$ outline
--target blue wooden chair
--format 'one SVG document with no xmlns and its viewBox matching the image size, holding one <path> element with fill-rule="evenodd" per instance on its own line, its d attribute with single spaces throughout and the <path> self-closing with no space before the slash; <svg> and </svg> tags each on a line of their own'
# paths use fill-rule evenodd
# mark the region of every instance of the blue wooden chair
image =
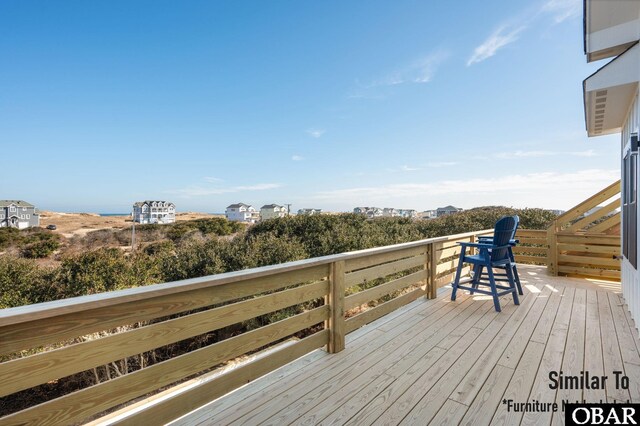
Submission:
<svg viewBox="0 0 640 426">
<path fill-rule="evenodd" d="M 496 223 L 492 241 L 483 243 L 469 243 L 463 242 L 459 243 L 462 247 L 451 296 L 451 300 L 455 301 L 458 289 L 464 289 L 472 292 L 489 295 L 493 297 L 494 306 L 497 312 L 501 311 L 499 296 L 511 293 L 515 304 L 519 306 L 518 292 L 513 274 L 512 261 L 510 253 L 511 241 L 517 229 L 517 221 L 515 217 L 508 216 L 502 218 Z M 473 270 L 478 272 L 474 274 L 471 287 L 460 285 L 460 280 L 463 266 L 466 262 L 473 265 Z M 494 268 L 504 269 L 507 277 L 508 286 L 498 285 L 494 272 Z M 467 247 L 474 247 L 480 250 L 478 255 L 467 254 Z M 482 280 L 482 271 L 486 267 L 488 282 Z M 489 286 L 488 290 L 479 288 L 479 286 Z"/>
<path fill-rule="evenodd" d="M 519 226 L 519 217 L 516 215 L 512 217 L 516 220 L 516 227 L 512 236 L 509 242 L 510 245 L 509 250 L 509 255 L 511 259 L 511 265 L 515 282 L 519 295 L 523 295 L 523 293 L 515 259 L 513 252 L 513 248 L 519 243 L 519 240 L 515 238 L 516 233 Z M 493 244 L 493 236 L 480 236 L 477 242 L 482 243 Z M 506 271 L 503 273 L 494 274 L 496 281 L 508 282 Z M 475 278 L 478 273 L 478 279 L 481 279 L 482 269 L 478 264 L 474 269 L 474 280 L 471 282 L 478 282 Z M 502 266 L 500 269 L 504 269 Z"/>
</svg>

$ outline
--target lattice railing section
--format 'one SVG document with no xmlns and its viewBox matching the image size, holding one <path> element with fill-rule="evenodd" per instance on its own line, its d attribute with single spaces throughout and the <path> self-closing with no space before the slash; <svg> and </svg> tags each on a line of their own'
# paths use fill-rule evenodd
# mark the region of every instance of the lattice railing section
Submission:
<svg viewBox="0 0 640 426">
<path fill-rule="evenodd" d="M 620 227 L 621 219 L 620 182 L 619 180 L 563 214 L 557 217 L 547 231 L 547 240 L 549 245 L 548 268 L 551 275 L 571 275 L 620 279 Z"/>
</svg>

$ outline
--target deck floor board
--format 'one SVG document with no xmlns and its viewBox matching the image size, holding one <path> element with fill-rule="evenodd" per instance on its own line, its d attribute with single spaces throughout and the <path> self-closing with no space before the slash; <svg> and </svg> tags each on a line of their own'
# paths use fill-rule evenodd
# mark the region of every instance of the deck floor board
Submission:
<svg viewBox="0 0 640 426">
<path fill-rule="evenodd" d="M 519 269 L 525 293 L 520 306 L 515 306 L 510 296 L 501 298 L 503 311 L 497 314 L 486 297 L 464 294 L 451 303 L 449 290 L 442 290 L 436 300 L 420 299 L 348 335 L 345 350 L 332 356 L 319 349 L 204 406 L 175 421 L 173 425 L 334 424 L 366 425 L 429 424 L 562 424 L 563 416 L 559 413 L 526 413 L 508 409 L 502 400 L 553 402 L 578 399 L 640 402 L 640 339 L 621 297 L 619 284 L 603 281 L 547 276 L 545 268 L 521 265 Z M 566 374 L 577 375 L 587 370 L 592 374 L 609 376 L 606 390 L 551 390 L 549 372 L 561 370 Z M 613 371 L 622 371 L 630 378 L 631 386 L 629 390 L 615 388 Z"/>
</svg>

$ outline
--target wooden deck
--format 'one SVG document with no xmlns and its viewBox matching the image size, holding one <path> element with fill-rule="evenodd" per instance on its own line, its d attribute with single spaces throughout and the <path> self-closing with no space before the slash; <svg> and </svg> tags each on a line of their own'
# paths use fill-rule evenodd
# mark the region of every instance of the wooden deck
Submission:
<svg viewBox="0 0 640 426">
<path fill-rule="evenodd" d="M 605 401 L 640 401 L 640 345 L 634 325 L 620 297 L 620 285 L 614 282 L 548 276 L 544 267 L 521 265 L 520 271 L 525 293 L 520 306 L 515 306 L 509 296 L 502 298 L 503 313 L 496 313 L 490 300 L 483 296 L 461 295 L 456 302 L 449 301 L 449 289 L 442 289 L 436 300 L 420 299 L 348 335 L 346 349 L 334 355 L 317 350 L 175 421 L 175 425 L 214 424 L 280 425 L 297 424 L 349 424 L 358 425 L 381 424 L 554 424 L 564 422 L 562 413 L 515 412 L 502 403 L 506 398 L 518 403 L 586 400 L 590 402 Z M 580 375 L 581 371 L 609 377 L 604 390 L 550 390 L 549 371 L 561 371 L 566 375 Z M 616 389 L 613 371 L 621 371 L 630 378 L 630 389 Z"/>
</svg>

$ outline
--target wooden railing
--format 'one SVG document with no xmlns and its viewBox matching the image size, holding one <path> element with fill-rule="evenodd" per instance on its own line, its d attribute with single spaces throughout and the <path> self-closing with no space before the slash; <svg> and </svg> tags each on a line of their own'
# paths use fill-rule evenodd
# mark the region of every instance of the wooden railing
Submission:
<svg viewBox="0 0 640 426">
<path fill-rule="evenodd" d="M 203 404 L 316 349 L 326 345 L 329 352 L 338 352 L 344 348 L 346 334 L 422 296 L 435 297 L 438 288 L 450 282 L 458 263 L 459 241 L 471 241 L 492 231 L 481 231 L 413 242 L 170 283 L 160 284 L 15 308 L 0 310 L 0 353 L 7 361 L 0 363 L 0 398 L 19 398 L 22 391 L 42 385 L 53 386 L 60 379 L 136 359 L 146 352 L 200 336 L 286 309 L 296 308 L 292 316 L 218 340 L 206 346 L 120 374 L 103 382 L 96 377 L 95 384 L 0 418 L 0 424 L 71 424 L 85 421 L 145 396 L 143 401 L 127 406 L 109 417 L 113 424 L 156 424 L 176 418 Z M 248 354 L 254 359 L 243 363 L 238 358 Z"/>
<path fill-rule="evenodd" d="M 546 265 L 548 256 L 547 234 L 547 230 L 534 230 L 518 229 L 516 236 L 520 243 L 512 249 L 517 263 L 544 265 Z"/>
<path fill-rule="evenodd" d="M 620 279 L 620 262 L 617 258 L 620 254 L 620 226 L 621 212 L 616 210 L 620 208 L 620 182 L 619 180 L 556 218 L 547 231 L 547 238 L 549 249 L 548 270 L 551 275 L 568 275 L 611 278 Z M 589 212 L 603 203 L 607 203 L 596 211 Z"/>
</svg>

